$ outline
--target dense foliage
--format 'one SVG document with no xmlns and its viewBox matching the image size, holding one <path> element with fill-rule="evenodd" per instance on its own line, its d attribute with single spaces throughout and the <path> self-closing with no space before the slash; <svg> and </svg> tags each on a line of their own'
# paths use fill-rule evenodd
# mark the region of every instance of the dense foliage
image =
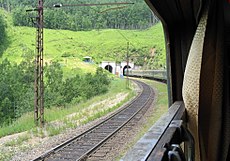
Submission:
<svg viewBox="0 0 230 161">
<path fill-rule="evenodd" d="M 0 92 L 1 90 L 0 97 L 0 125 L 6 123 L 10 123 L 13 119 L 18 117 L 22 114 L 26 112 L 31 110 L 33 106 L 33 83 L 34 77 L 33 79 L 34 73 L 33 75 L 34 70 L 33 66 L 31 62 L 23 62 L 19 65 L 15 64 L 11 64 L 8 60 L 3 60 L 3 61 L 0 65 Z"/>
<path fill-rule="evenodd" d="M 1 32 L 0 37 L 0 44 L 2 44 L 4 42 L 6 34 L 6 25 L 5 21 L 3 17 L 3 14 L 0 14 L 0 34 Z"/>
<path fill-rule="evenodd" d="M 26 112 L 33 111 L 34 85 L 34 62 L 27 59 L 19 64 L 14 64 L 5 59 L 0 65 L 0 105 L 0 125 L 8 124 Z M 75 77 L 64 80 L 62 70 L 59 63 L 55 62 L 49 65 L 46 65 L 45 70 L 45 106 L 49 107 L 53 105 L 58 106 L 64 106 L 70 103 L 77 103 L 81 101 L 86 100 L 96 95 L 101 94 L 107 91 L 108 86 L 110 82 L 108 78 L 106 73 L 102 69 L 98 68 L 96 74 L 77 75 Z"/>
<path fill-rule="evenodd" d="M 144 1 L 145 0 L 130 0 L 125 2 L 134 2 L 134 5 L 129 5 L 125 8 L 119 9 L 110 9 L 122 6 L 107 6 L 85 7 L 72 7 L 52 8 L 53 4 L 58 4 L 58 3 L 70 5 L 85 3 L 97 3 L 120 2 L 116 0 L 96 0 L 92 2 L 92 0 L 45 0 L 43 5 L 47 7 L 44 12 L 45 18 L 45 27 L 52 29 L 65 29 L 77 31 L 81 30 L 102 29 L 108 28 L 123 29 L 142 29 L 147 28 L 155 24 L 158 20 L 148 8 Z M 3 2 L 5 1 L 5 5 L 2 6 L 13 13 L 13 20 L 15 25 L 26 26 L 30 25 L 28 24 L 30 15 L 36 16 L 31 13 L 26 13 L 25 10 L 29 8 L 36 7 L 38 1 L 30 0 L 20 0 L 20 4 L 17 0 L 2 0 Z"/>
<path fill-rule="evenodd" d="M 6 27 L 7 25 L 4 18 L 4 13 L 1 9 L 0 12 L 0 55 L 2 55 L 2 53 L 6 47 L 7 38 Z"/>
<path fill-rule="evenodd" d="M 47 106 L 51 106 L 55 105 L 60 106 L 64 106 L 69 103 L 78 103 L 85 100 L 89 99 L 94 96 L 107 92 L 107 89 L 110 82 L 108 78 L 107 72 L 106 72 L 101 68 L 97 68 L 96 74 L 86 73 L 88 74 L 82 75 L 76 75 L 73 77 L 67 78 L 65 81 L 63 78 L 63 69 L 62 71 L 61 66 L 58 62 L 54 62 L 50 65 L 46 67 L 45 72 L 46 70 L 45 75 L 47 79 L 46 84 L 46 88 L 45 101 Z"/>
</svg>

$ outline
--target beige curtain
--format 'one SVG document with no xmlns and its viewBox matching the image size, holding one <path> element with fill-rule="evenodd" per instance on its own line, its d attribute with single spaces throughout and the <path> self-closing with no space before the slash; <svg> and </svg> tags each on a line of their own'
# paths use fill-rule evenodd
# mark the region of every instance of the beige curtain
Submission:
<svg viewBox="0 0 230 161">
<path fill-rule="evenodd" d="M 188 115 L 188 127 L 194 137 L 195 141 L 195 160 L 198 161 L 200 160 L 200 155 L 198 125 L 199 119 L 198 121 L 199 103 L 200 79 L 201 71 L 202 57 L 203 53 L 204 41 L 206 30 L 208 14 L 208 7 L 207 7 L 201 18 L 195 35 L 192 43 L 187 62 L 184 77 L 183 87 L 182 92 L 185 105 Z"/>
<path fill-rule="evenodd" d="M 188 127 L 192 133 L 195 139 L 196 157 L 195 155 L 196 161 L 221 161 L 220 155 L 225 155 L 222 159 L 226 158 L 227 154 L 224 154 L 219 150 L 223 139 L 221 140 L 222 111 L 223 87 L 223 38 L 223 8 L 221 1 L 212 0 L 205 6 L 195 35 L 191 46 L 185 72 L 183 87 L 183 97 L 188 115 Z"/>
</svg>

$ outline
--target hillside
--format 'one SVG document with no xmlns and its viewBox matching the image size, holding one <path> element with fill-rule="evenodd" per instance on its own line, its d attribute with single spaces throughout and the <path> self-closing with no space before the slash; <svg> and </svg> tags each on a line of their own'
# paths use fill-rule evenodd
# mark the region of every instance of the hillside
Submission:
<svg viewBox="0 0 230 161">
<path fill-rule="evenodd" d="M 89 56 L 93 57 L 95 62 L 99 63 L 104 60 L 108 60 L 123 61 L 127 52 L 127 39 L 131 43 L 130 48 L 130 55 L 133 55 L 133 59 L 135 58 L 136 63 L 143 65 L 144 58 L 148 58 L 149 62 L 151 58 L 153 58 L 150 54 L 150 49 L 155 48 L 156 50 L 155 54 L 155 58 L 165 55 L 163 31 L 160 23 L 151 28 L 144 30 L 119 30 L 115 29 L 84 31 L 79 31 L 77 32 L 65 30 L 55 30 L 45 29 L 44 34 L 44 41 L 45 47 L 44 51 L 45 61 L 49 62 L 52 60 L 58 60 L 64 66 L 68 66 L 68 68 L 79 68 L 83 70 L 88 69 L 86 70 L 92 71 L 94 67 L 92 65 L 86 64 L 81 61 L 84 56 Z M 36 32 L 35 28 L 25 27 L 13 27 L 9 29 L 8 36 L 10 40 L 10 44 L 3 54 L 1 58 L 6 58 L 12 61 L 19 62 L 24 57 L 34 53 L 35 47 L 36 42 L 35 41 Z M 160 63 L 163 67 L 165 64 L 165 58 L 161 60 L 158 59 L 157 66 L 151 68 L 158 68 Z M 137 58 L 137 56 L 141 56 L 141 58 Z"/>
<path fill-rule="evenodd" d="M 45 60 L 44 75 L 45 99 L 44 103 L 46 108 L 59 107 L 64 107 L 86 101 L 95 96 L 106 93 L 110 87 L 117 80 L 111 79 L 111 75 L 101 69 L 97 68 L 100 62 L 104 60 L 109 60 L 118 62 L 126 60 L 127 48 L 127 42 L 130 42 L 129 51 L 129 58 L 137 64 L 142 66 L 147 69 L 158 69 L 165 66 L 165 54 L 163 34 L 161 25 L 160 23 L 146 30 L 124 30 L 110 29 L 102 30 L 80 31 L 57 30 L 45 29 L 44 34 L 44 62 Z M 1 11 L 0 18 L 0 30 L 5 33 L 4 37 L 0 37 L 0 41 L 4 42 L 0 44 L 0 53 L 1 57 L 0 62 L 0 88 L 2 92 L 0 94 L 0 126 L 9 125 L 16 119 L 20 118 L 24 114 L 33 110 L 34 86 L 34 62 L 36 41 L 36 29 L 29 27 L 16 27 L 12 25 L 11 15 L 5 11 Z M 84 63 L 81 59 L 85 56 L 89 56 L 93 57 L 94 63 Z M 115 87 L 121 90 L 119 85 Z"/>
<path fill-rule="evenodd" d="M 45 57 L 46 61 L 54 59 L 63 62 L 69 62 L 69 65 L 72 66 L 74 62 L 79 62 L 85 56 L 92 56 L 97 64 L 98 63 L 103 60 L 110 60 L 123 61 L 127 51 L 127 40 L 121 35 L 124 35 L 129 41 L 131 43 L 130 48 L 131 55 L 148 57 L 151 48 L 156 48 L 160 53 L 157 54 L 163 55 L 165 53 L 164 44 L 164 39 L 161 24 L 158 24 L 153 27 L 147 30 L 140 31 L 136 30 L 117 30 L 113 29 L 96 31 L 97 30 L 89 31 L 82 31 L 78 32 L 63 30 L 53 30 L 47 29 L 44 31 L 45 35 L 44 41 L 45 47 Z M 3 58 L 8 58 L 8 59 L 17 61 L 20 60 L 22 55 L 26 52 L 35 50 L 35 41 L 36 31 L 34 28 L 24 27 L 13 27 L 8 34 L 11 42 L 7 49 L 3 54 Z M 78 67 L 82 67 L 82 64 L 74 64 Z"/>
</svg>

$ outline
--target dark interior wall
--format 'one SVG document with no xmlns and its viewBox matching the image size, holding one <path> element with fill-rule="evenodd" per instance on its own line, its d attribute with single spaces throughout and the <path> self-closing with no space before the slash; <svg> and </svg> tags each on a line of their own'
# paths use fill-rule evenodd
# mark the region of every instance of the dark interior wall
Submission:
<svg viewBox="0 0 230 161">
<path fill-rule="evenodd" d="M 187 59 L 189 51 L 194 34 L 196 30 L 199 19 L 200 10 L 202 6 L 202 2 L 199 0 L 188 0 L 184 1 L 175 0 L 171 1 L 165 0 L 145 0 L 146 2 L 153 11 L 160 19 L 162 23 L 164 28 L 166 45 L 168 70 L 169 84 L 169 93 L 170 97 L 169 100 L 171 105 L 173 102 L 182 100 L 182 86 L 184 73 Z"/>
<path fill-rule="evenodd" d="M 229 100 L 230 82 L 229 78 L 230 72 L 230 0 L 210 0 L 208 6 L 205 0 L 146 0 L 151 9 L 156 13 L 161 20 L 165 31 L 167 56 L 169 76 L 171 76 L 170 83 L 170 88 L 172 96 L 171 98 L 171 102 L 182 100 L 182 96 L 181 92 L 183 81 L 183 76 L 189 50 L 200 16 L 200 11 L 205 5 L 209 7 L 209 15 L 206 28 L 203 51 L 201 73 L 200 83 L 199 112 L 199 128 L 199 137 L 202 138 L 201 146 L 201 158 L 210 158 L 205 160 L 229 160 L 230 152 L 230 109 Z M 219 97 L 221 101 L 219 103 L 214 90 L 221 88 L 216 85 L 209 85 L 215 81 L 212 81 L 215 77 L 217 84 L 224 85 Z M 214 64 L 218 67 L 224 65 L 224 76 L 219 78 L 224 78 L 224 82 L 220 81 L 218 82 L 217 76 L 219 71 L 222 75 L 222 69 L 214 68 Z M 224 52 L 224 61 L 219 65 L 215 64 L 219 59 Z M 212 77 L 212 79 L 205 77 L 205 75 Z M 220 28 L 224 27 L 224 33 Z M 224 15 L 224 22 L 221 21 Z M 218 40 L 222 40 L 224 36 L 224 42 Z M 203 96 L 208 96 L 209 100 Z M 215 155 L 218 159 L 211 156 Z M 209 91 L 207 89 L 210 89 L 214 91 Z M 212 139 L 214 135 L 216 139 Z M 215 76 L 214 73 L 218 73 Z M 208 155 L 206 157 L 206 151 Z"/>
<path fill-rule="evenodd" d="M 225 52 L 224 59 L 224 107 L 226 107 L 225 109 L 223 118 L 224 122 L 223 128 L 226 129 L 222 131 L 223 135 L 223 139 L 224 138 L 230 138 L 230 99 L 230 2 L 225 1 L 224 8 L 224 24 L 225 22 L 224 31 L 225 35 L 224 40 L 224 45 L 225 49 L 224 54 Z M 230 160 L 230 144 L 226 144 L 230 142 L 229 139 L 227 140 L 229 141 L 225 141 L 225 146 L 224 144 L 221 150 L 222 151 L 223 151 L 228 148 L 228 153 L 227 160 Z"/>
</svg>

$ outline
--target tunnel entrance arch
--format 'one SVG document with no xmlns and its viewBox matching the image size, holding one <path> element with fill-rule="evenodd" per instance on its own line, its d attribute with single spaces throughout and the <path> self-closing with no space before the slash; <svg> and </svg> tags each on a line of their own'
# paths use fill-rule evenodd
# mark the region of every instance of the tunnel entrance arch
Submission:
<svg viewBox="0 0 230 161">
<path fill-rule="evenodd" d="M 125 76 L 125 72 L 128 64 L 129 68 L 134 69 L 135 66 L 133 62 L 130 62 L 128 63 L 124 61 L 125 62 L 121 62 L 121 72 L 123 73 L 120 73 L 124 76 Z"/>
<path fill-rule="evenodd" d="M 113 74 L 117 73 L 116 72 L 116 62 L 112 61 L 102 61 L 101 65 L 99 66 Z"/>
<path fill-rule="evenodd" d="M 125 74 L 123 74 L 126 69 L 124 68 L 127 68 L 127 62 L 116 63 L 115 61 L 102 61 L 102 64 L 101 62 L 100 67 L 106 70 L 107 70 L 111 73 L 119 76 L 123 76 Z M 134 64 L 133 62 L 129 62 L 128 66 L 130 67 L 128 68 L 134 69 Z"/>
<path fill-rule="evenodd" d="M 111 65 L 107 65 L 106 64 L 105 69 L 111 73 L 113 72 L 113 67 Z"/>
<path fill-rule="evenodd" d="M 126 76 L 126 70 L 131 68 L 131 66 L 126 66 L 128 65 L 124 66 L 123 71 L 123 75 Z"/>
</svg>

